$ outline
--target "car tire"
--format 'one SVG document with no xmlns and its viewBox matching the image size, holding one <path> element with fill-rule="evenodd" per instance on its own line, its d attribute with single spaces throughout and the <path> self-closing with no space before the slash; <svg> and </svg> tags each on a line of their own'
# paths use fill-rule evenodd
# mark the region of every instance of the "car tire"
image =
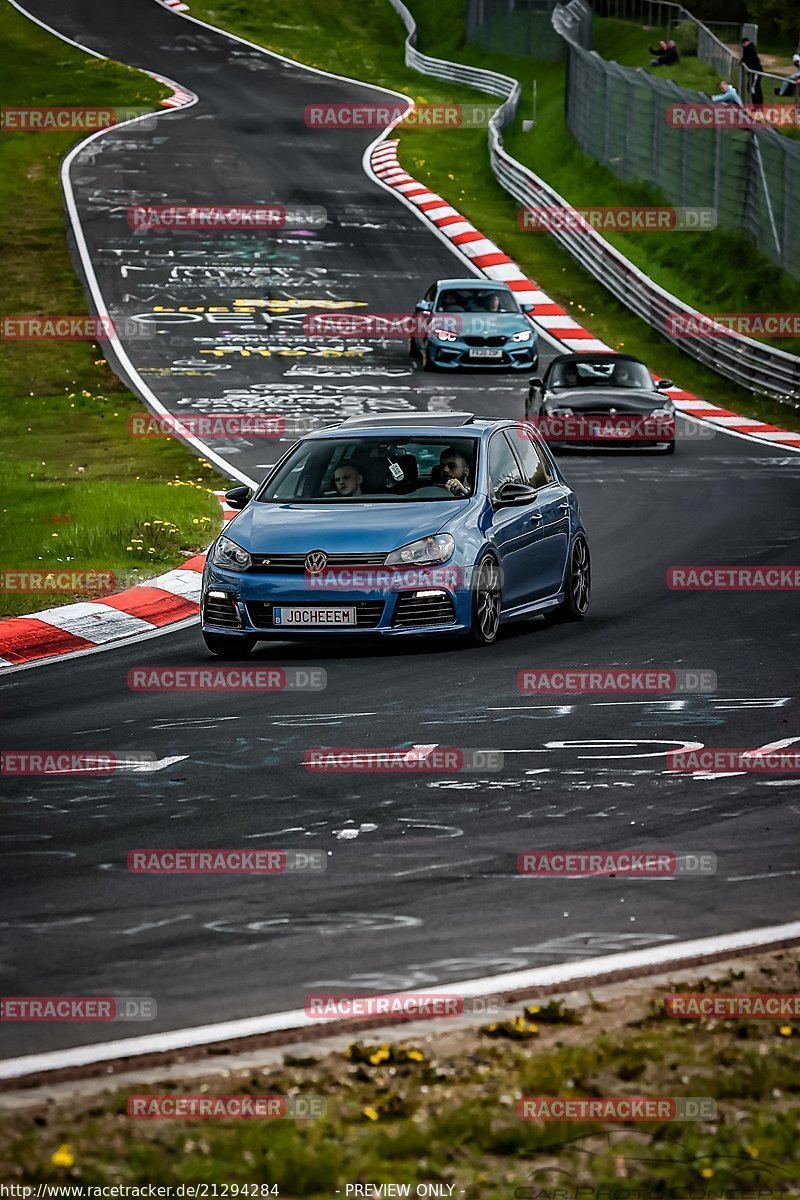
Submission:
<svg viewBox="0 0 800 1200">
<path fill-rule="evenodd" d="M 419 361 L 420 359 L 420 354 L 414 338 L 409 339 L 409 355 L 412 360 Z"/>
<path fill-rule="evenodd" d="M 423 368 L 427 372 L 432 372 L 436 370 L 436 367 L 431 355 L 429 341 L 425 341 L 421 359 Z"/>
<path fill-rule="evenodd" d="M 241 659 L 248 657 L 259 639 L 250 636 L 240 637 L 211 633 L 203 631 L 202 636 L 206 646 L 211 653 L 220 658 Z"/>
<path fill-rule="evenodd" d="M 565 588 L 565 599 L 558 607 L 545 614 L 547 620 L 554 623 L 578 621 L 583 620 L 588 610 L 591 590 L 591 563 L 588 545 L 585 538 L 579 534 L 573 542 L 569 557 Z"/>
<path fill-rule="evenodd" d="M 486 555 L 476 569 L 475 582 L 472 592 L 472 612 L 469 639 L 473 645 L 484 647 L 495 643 L 499 632 L 502 603 L 502 594 L 499 564 L 493 555 Z"/>
</svg>

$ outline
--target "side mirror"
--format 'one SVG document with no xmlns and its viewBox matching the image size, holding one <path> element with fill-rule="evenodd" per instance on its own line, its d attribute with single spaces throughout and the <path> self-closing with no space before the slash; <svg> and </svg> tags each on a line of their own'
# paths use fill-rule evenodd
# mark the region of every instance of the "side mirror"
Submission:
<svg viewBox="0 0 800 1200">
<path fill-rule="evenodd" d="M 431 302 L 424 300 L 420 300 L 415 306 L 415 311 L 420 312 L 426 312 L 431 310 Z"/>
<path fill-rule="evenodd" d="M 520 505 L 530 503 L 536 497 L 536 489 L 528 485 L 509 481 L 501 485 L 496 497 L 496 502 L 502 506 Z"/>
<path fill-rule="evenodd" d="M 536 389 L 540 390 L 544 388 L 543 378 L 535 376 L 530 379 L 529 384 L 530 390 Z"/>
<path fill-rule="evenodd" d="M 253 496 L 253 492 L 251 488 L 243 485 L 231 489 L 225 493 L 225 500 L 230 508 L 238 510 L 244 509 Z"/>
<path fill-rule="evenodd" d="M 535 305 L 531 303 L 521 303 L 520 306 L 523 312 L 528 313 L 535 311 Z"/>
<path fill-rule="evenodd" d="M 657 390 L 666 390 L 674 386 L 672 379 L 662 378 L 657 382 L 656 386 Z"/>
</svg>

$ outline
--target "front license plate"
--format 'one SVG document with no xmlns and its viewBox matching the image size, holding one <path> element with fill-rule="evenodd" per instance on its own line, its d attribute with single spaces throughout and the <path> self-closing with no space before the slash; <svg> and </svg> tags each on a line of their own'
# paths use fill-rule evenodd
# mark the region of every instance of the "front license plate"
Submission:
<svg viewBox="0 0 800 1200">
<path fill-rule="evenodd" d="M 486 348 L 472 348 L 469 353 L 471 358 L 496 359 L 502 358 L 502 349 Z"/>
<path fill-rule="evenodd" d="M 329 626 L 352 626 L 356 624 L 356 610 L 352 607 L 275 607 L 273 611 L 273 620 L 275 625 L 300 627 Z"/>
<path fill-rule="evenodd" d="M 632 430 L 630 424 L 617 424 L 609 422 L 605 424 L 599 424 L 593 425 L 592 436 L 603 438 L 630 438 L 632 435 Z"/>
</svg>

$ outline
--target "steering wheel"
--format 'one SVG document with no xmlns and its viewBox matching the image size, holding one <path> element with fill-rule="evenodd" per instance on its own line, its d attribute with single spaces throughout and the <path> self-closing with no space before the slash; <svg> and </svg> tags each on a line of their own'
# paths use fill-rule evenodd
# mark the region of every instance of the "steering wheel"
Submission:
<svg viewBox="0 0 800 1200">
<path fill-rule="evenodd" d="M 430 497 L 432 498 L 440 496 L 442 492 L 450 498 L 453 494 L 443 485 L 426 485 L 408 494 L 420 497 Z"/>
</svg>

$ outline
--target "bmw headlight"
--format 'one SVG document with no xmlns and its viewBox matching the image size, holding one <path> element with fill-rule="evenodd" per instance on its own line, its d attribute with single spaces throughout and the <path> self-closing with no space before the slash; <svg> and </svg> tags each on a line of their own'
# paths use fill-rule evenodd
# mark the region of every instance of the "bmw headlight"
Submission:
<svg viewBox="0 0 800 1200">
<path fill-rule="evenodd" d="M 569 407 L 562 407 L 551 403 L 545 405 L 546 411 L 549 415 L 568 416 L 573 416 L 573 410 Z"/>
<path fill-rule="evenodd" d="M 385 566 L 423 565 L 444 562 L 452 556 L 455 548 L 454 538 L 449 534 L 439 534 L 416 540 L 392 552 L 387 556 Z"/>
<path fill-rule="evenodd" d="M 672 403 L 668 403 L 654 410 L 651 412 L 651 417 L 664 419 L 673 418 L 675 414 L 675 408 Z"/>
<path fill-rule="evenodd" d="M 434 336 L 439 340 L 445 342 L 453 342 L 457 340 L 457 336 L 455 332 L 445 329 L 437 328 L 433 330 Z"/>
<path fill-rule="evenodd" d="M 252 560 L 249 553 L 230 538 L 221 535 L 213 545 L 210 554 L 210 558 L 213 565 L 235 571 L 244 571 L 252 566 Z"/>
<path fill-rule="evenodd" d="M 514 334 L 511 340 L 515 342 L 526 342 L 531 340 L 533 336 L 533 330 L 523 330 Z"/>
</svg>

